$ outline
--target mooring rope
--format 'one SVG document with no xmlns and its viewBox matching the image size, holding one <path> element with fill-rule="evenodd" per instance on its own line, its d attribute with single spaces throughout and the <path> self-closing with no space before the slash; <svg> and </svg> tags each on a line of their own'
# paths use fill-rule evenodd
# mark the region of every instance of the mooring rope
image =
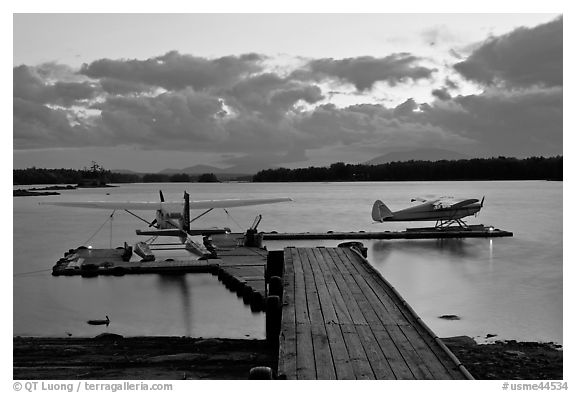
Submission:
<svg viewBox="0 0 576 393">
<path fill-rule="evenodd" d="M 237 222 L 227 210 L 228 209 L 223 209 L 230 219 L 238 226 L 241 231 L 243 230 L 242 226 Z"/>
<path fill-rule="evenodd" d="M 13 277 L 17 277 L 30 274 L 39 273 L 53 270 L 50 267 L 49 269 L 45 269 L 33 271 L 26 272 L 16 273 L 13 274 Z"/>
<path fill-rule="evenodd" d="M 158 237 L 159 236 L 153 236 L 144 241 L 144 243 L 146 243 L 150 242 L 150 246 Z"/>
<path fill-rule="evenodd" d="M 96 232 L 91 235 L 84 243 L 83 241 L 83 245 L 85 245 L 91 240 L 99 233 L 109 220 L 112 220 L 116 210 L 114 210 L 111 214 L 104 222 L 96 231 Z"/>
</svg>

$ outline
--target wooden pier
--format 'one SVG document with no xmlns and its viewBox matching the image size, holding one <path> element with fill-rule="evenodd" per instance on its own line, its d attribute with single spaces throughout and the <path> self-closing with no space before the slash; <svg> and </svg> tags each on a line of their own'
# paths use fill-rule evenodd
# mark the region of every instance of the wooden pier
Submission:
<svg viewBox="0 0 576 393">
<path fill-rule="evenodd" d="M 420 319 L 389 283 L 356 251 L 346 248 L 285 248 L 284 253 L 283 289 L 279 317 L 279 339 L 278 378 L 295 379 L 473 379 L 466 369 L 426 325 Z M 267 319 L 275 317 L 269 306 Z"/>
<path fill-rule="evenodd" d="M 148 261 L 126 260 L 126 249 L 95 249 L 81 248 L 69 250 L 53 269 L 53 275 L 80 275 L 84 276 L 138 274 L 146 273 L 181 274 L 188 272 L 211 272 L 255 311 L 266 311 L 266 339 L 278 352 L 277 379 L 473 379 L 466 369 L 441 341 L 422 321 L 398 293 L 362 255 L 355 242 L 347 242 L 348 247 L 328 248 L 324 247 L 306 248 L 289 247 L 278 251 L 268 251 L 259 244 L 246 243 L 243 234 L 222 234 L 213 237 L 217 250 L 217 257 L 200 260 L 190 257 Z M 157 250 L 173 250 L 178 248 L 171 244 L 157 244 Z"/>
</svg>

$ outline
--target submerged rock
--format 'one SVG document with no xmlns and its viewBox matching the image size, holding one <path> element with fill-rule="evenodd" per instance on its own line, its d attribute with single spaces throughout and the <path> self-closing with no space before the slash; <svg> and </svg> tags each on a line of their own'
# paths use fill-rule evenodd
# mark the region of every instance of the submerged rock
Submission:
<svg viewBox="0 0 576 393">
<path fill-rule="evenodd" d="M 449 320 L 460 320 L 461 318 L 459 316 L 451 314 L 448 314 L 440 316 L 438 318 Z"/>
<path fill-rule="evenodd" d="M 94 339 L 101 340 L 105 340 L 109 339 L 110 340 L 121 339 L 125 338 L 121 335 L 112 333 L 102 333 L 94 337 Z"/>
</svg>

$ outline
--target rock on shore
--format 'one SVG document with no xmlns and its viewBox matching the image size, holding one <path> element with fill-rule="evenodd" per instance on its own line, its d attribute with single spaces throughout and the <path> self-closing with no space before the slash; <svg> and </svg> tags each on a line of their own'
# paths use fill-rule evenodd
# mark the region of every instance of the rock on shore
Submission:
<svg viewBox="0 0 576 393">
<path fill-rule="evenodd" d="M 494 379 L 515 380 L 563 380 L 563 353 L 555 343 L 523 342 L 518 342 L 514 340 L 504 341 L 498 341 L 488 344 L 477 344 L 472 338 L 464 336 L 445 338 L 441 339 L 476 379 L 487 380 Z"/>
</svg>

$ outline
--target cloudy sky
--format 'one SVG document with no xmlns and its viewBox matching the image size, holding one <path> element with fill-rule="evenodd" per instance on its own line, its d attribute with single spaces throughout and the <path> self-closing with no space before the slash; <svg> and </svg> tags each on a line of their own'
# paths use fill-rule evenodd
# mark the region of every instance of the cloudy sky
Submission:
<svg viewBox="0 0 576 393">
<path fill-rule="evenodd" d="M 441 148 L 479 157 L 502 155 L 519 157 L 562 154 L 563 55 L 562 50 L 563 20 L 559 14 L 137 14 L 15 14 L 13 20 L 13 167 L 82 167 L 94 160 L 111 169 L 150 171 L 204 164 L 240 168 L 325 165 L 338 161 L 358 163 L 385 153 L 420 148 Z"/>
</svg>

